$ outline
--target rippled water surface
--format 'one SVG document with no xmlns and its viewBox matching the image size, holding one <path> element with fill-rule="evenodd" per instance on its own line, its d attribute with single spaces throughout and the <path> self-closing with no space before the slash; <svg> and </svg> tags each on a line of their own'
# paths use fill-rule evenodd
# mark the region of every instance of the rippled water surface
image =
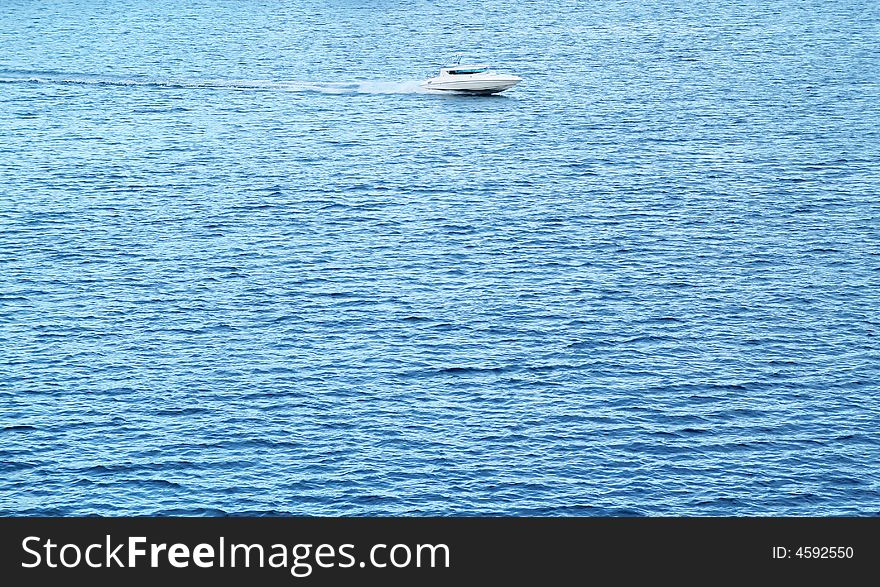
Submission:
<svg viewBox="0 0 880 587">
<path fill-rule="evenodd" d="M 880 514 L 880 5 L 874 0 L 729 2 L 538 1 L 57 1 L 4 0 L 0 6 L 0 514 L 406 514 L 609 515 Z M 524 77 L 523 84 L 496 98 L 422 93 L 418 83 L 457 50 Z"/>
</svg>

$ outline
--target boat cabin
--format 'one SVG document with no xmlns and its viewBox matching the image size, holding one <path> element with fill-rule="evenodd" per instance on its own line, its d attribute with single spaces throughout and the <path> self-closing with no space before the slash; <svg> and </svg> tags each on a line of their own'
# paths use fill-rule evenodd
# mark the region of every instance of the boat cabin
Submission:
<svg viewBox="0 0 880 587">
<path fill-rule="evenodd" d="M 441 75 L 464 75 L 485 73 L 489 71 L 489 67 L 485 65 L 453 65 L 441 68 Z"/>
</svg>

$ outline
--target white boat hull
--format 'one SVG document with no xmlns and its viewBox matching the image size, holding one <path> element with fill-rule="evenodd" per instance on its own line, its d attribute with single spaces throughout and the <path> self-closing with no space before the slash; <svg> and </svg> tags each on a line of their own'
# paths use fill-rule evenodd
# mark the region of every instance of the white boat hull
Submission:
<svg viewBox="0 0 880 587">
<path fill-rule="evenodd" d="M 521 77 L 490 74 L 461 75 L 459 79 L 450 79 L 450 76 L 439 76 L 422 82 L 422 87 L 431 90 L 486 94 L 492 94 L 501 92 L 513 87 L 522 81 Z"/>
</svg>

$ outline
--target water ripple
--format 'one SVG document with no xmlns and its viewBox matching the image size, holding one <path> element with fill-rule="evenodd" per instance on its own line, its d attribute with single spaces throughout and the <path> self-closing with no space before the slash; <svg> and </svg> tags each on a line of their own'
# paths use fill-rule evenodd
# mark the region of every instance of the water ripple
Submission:
<svg viewBox="0 0 880 587">
<path fill-rule="evenodd" d="M 788 514 L 879 515 L 880 329 L 880 70 L 876 45 L 879 4 L 862 0 L 807 5 L 789 0 L 739 4 L 578 2 L 384 3 L 378 7 L 331 2 L 247 3 L 126 0 L 102 6 L 8 0 L 0 11 L 0 467 L 0 515 L 707 515 Z M 458 48 L 524 76 L 524 83 L 498 98 L 432 95 L 417 84 Z"/>
</svg>

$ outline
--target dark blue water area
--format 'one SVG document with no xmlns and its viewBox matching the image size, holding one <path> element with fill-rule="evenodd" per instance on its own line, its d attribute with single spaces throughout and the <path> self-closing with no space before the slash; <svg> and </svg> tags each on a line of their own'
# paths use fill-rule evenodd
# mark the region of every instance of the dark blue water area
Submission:
<svg viewBox="0 0 880 587">
<path fill-rule="evenodd" d="M 0 16 L 0 515 L 879 515 L 880 496 L 880 4 L 869 0 L 726 2 L 425 1 L 3 1 Z M 418 86 L 456 51 L 525 79 L 496 98 L 431 94 Z"/>
</svg>

